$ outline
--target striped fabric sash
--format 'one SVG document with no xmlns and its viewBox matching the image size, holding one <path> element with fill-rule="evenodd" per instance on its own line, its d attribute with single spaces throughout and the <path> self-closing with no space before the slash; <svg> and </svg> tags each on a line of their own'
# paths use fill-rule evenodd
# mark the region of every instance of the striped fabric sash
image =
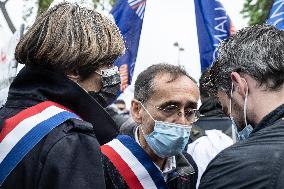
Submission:
<svg viewBox="0 0 284 189">
<path fill-rule="evenodd" d="M 0 134 L 0 187 L 10 173 L 32 148 L 45 136 L 54 128 L 69 119 L 72 118 L 80 119 L 78 116 L 68 110 L 64 107 L 56 103 L 50 101 L 46 101 L 26 109 L 20 112 L 14 116 L 4 121 L 3 128 Z"/>
<path fill-rule="evenodd" d="M 130 189 L 154 189 L 158 188 L 161 189 L 166 189 L 167 187 L 163 177 L 160 171 L 150 158 L 134 139 L 126 135 L 119 135 L 117 138 L 102 146 L 101 145 L 101 150 L 104 155 L 106 155 L 116 168 L 124 179 Z"/>
</svg>

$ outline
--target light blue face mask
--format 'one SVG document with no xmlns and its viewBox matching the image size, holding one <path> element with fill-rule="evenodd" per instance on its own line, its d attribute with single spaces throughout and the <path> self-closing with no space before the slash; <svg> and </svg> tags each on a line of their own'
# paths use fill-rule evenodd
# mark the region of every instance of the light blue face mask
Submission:
<svg viewBox="0 0 284 189">
<path fill-rule="evenodd" d="M 191 128 L 191 126 L 165 122 L 155 120 L 143 105 L 144 104 L 140 103 L 150 117 L 154 120 L 154 130 L 148 135 L 146 135 L 141 126 L 141 130 L 143 134 L 145 139 L 149 146 L 155 153 L 157 155 L 162 158 L 169 157 L 176 155 L 182 152 L 187 144 L 189 139 Z"/>
<path fill-rule="evenodd" d="M 253 127 L 249 124 L 250 125 L 246 125 L 246 127 L 239 132 L 238 133 L 238 137 L 239 141 L 242 141 L 247 139 L 253 130 Z"/>
</svg>

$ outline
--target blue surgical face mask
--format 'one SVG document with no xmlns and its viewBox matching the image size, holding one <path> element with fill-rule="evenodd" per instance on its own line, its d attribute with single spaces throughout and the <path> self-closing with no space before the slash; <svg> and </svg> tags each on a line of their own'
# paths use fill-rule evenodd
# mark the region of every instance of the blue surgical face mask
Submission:
<svg viewBox="0 0 284 189">
<path fill-rule="evenodd" d="M 249 124 L 244 127 L 246 128 L 244 128 L 240 131 L 239 132 L 233 118 L 231 116 L 232 126 L 232 138 L 234 142 L 243 141 L 247 139 L 253 130 L 253 127 Z"/>
<path fill-rule="evenodd" d="M 243 129 L 239 132 L 238 131 L 238 135 L 239 141 L 242 141 L 247 139 L 253 130 L 253 128 L 250 124 L 248 125 Z"/>
<path fill-rule="evenodd" d="M 182 152 L 188 142 L 190 134 L 191 128 L 191 126 L 165 122 L 155 120 L 143 105 L 144 104 L 140 103 L 150 117 L 154 120 L 154 130 L 149 134 L 147 136 L 144 132 L 142 126 L 141 129 L 145 139 L 149 146 L 155 153 L 157 155 L 162 158 L 169 157 L 176 155 Z"/>
</svg>

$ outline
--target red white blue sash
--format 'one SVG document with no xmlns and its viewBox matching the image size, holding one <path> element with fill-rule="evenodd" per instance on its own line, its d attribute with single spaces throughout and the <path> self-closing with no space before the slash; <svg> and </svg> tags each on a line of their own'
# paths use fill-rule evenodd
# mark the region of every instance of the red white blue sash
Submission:
<svg viewBox="0 0 284 189">
<path fill-rule="evenodd" d="M 163 189 L 167 188 L 166 184 L 160 170 L 157 167 L 150 158 L 134 139 L 126 135 L 119 135 L 117 138 L 102 146 L 101 145 L 101 150 L 104 155 L 106 155 L 116 168 L 124 179 L 130 189 L 157 189 L 155 188 Z"/>
<path fill-rule="evenodd" d="M 3 128 L 0 134 L 0 186 L 4 181 L 9 174 L 32 148 L 45 136 L 54 128 L 69 119 L 72 118 L 81 119 L 76 115 L 69 111 L 64 107 L 56 103 L 50 101 L 46 101 L 38 104 L 22 111 L 10 118 L 4 121 Z"/>
</svg>

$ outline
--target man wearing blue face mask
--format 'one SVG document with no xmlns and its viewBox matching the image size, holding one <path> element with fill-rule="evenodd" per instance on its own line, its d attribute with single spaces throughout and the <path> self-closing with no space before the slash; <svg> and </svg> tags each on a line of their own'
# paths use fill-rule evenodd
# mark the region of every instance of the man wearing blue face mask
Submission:
<svg viewBox="0 0 284 189">
<path fill-rule="evenodd" d="M 197 167 L 189 154 L 182 153 L 188 141 L 192 124 L 196 119 L 198 115 L 197 104 L 199 97 L 199 91 L 195 81 L 181 68 L 176 66 L 165 64 L 158 64 L 150 67 L 141 73 L 138 77 L 135 83 L 134 99 L 132 100 L 131 109 L 132 117 L 137 125 L 136 127 L 128 128 L 128 132 L 122 131 L 125 135 L 120 135 L 112 141 L 101 147 L 103 154 L 103 159 L 107 188 L 117 188 L 121 189 L 126 188 L 195 188 L 197 177 Z"/>
</svg>

